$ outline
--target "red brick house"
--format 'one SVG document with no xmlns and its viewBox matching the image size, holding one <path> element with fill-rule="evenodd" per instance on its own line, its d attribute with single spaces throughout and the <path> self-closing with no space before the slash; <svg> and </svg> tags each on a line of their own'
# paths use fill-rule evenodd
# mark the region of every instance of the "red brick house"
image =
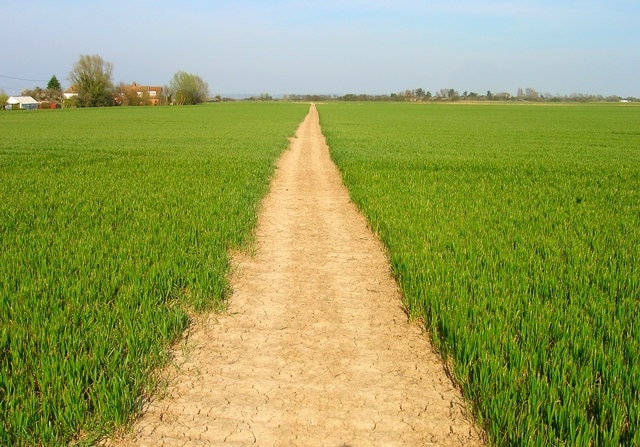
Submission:
<svg viewBox="0 0 640 447">
<path fill-rule="evenodd" d="M 146 104 L 153 105 L 157 105 L 160 103 L 163 93 L 163 88 L 160 86 L 156 86 L 140 85 L 134 82 L 130 85 L 126 85 L 122 84 L 116 88 L 115 102 L 120 105 Z"/>
</svg>

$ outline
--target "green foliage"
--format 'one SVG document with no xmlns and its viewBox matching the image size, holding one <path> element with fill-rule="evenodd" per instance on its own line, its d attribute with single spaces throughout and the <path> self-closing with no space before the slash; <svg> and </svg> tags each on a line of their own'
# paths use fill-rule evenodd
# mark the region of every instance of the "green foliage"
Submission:
<svg viewBox="0 0 640 447">
<path fill-rule="evenodd" d="M 47 89 L 49 90 L 62 91 L 62 87 L 59 81 L 55 75 L 53 75 L 49 81 L 47 85 Z"/>
<path fill-rule="evenodd" d="M 78 61 L 74 64 L 71 72 L 69 76 L 70 81 L 75 90 L 78 94 L 75 101 L 77 106 L 82 107 L 87 107 L 110 106 L 114 104 L 113 85 L 112 78 L 113 64 L 105 61 L 98 55 L 81 55 Z"/>
<path fill-rule="evenodd" d="M 632 106 L 523 106 L 485 105 L 329 104 L 319 106 L 323 130 L 352 196 L 388 248 L 392 265 L 413 316 L 423 319 L 439 352 L 453 364 L 453 373 L 495 445 L 534 445 L 539 446 L 640 445 L 640 132 L 640 108 Z"/>
<path fill-rule="evenodd" d="M 203 80 L 199 76 L 181 71 L 177 71 L 171 80 L 169 86 L 169 94 L 171 97 L 171 103 L 178 105 L 194 105 L 206 101 L 208 94 L 208 84 Z"/>
<path fill-rule="evenodd" d="M 308 109 L 304 104 L 214 104 L 195 109 L 162 108 L 144 109 L 71 109 L 39 114 L 1 114 L 3 137 L 0 143 L 0 376 L 0 446 L 64 445 L 73 440 L 88 444 L 106 430 L 127 421 L 153 385 L 150 373 L 166 360 L 166 347 L 186 329 L 189 311 L 219 308 L 227 291 L 228 250 L 246 243 L 255 222 L 259 201 L 267 189 L 274 162 Z"/>
</svg>

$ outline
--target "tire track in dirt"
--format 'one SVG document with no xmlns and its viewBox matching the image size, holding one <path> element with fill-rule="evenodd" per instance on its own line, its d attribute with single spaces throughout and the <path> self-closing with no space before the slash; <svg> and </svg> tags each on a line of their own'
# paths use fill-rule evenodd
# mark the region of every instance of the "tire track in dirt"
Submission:
<svg viewBox="0 0 640 447">
<path fill-rule="evenodd" d="M 269 193 L 263 203 L 257 229 L 256 256 L 236 255 L 228 312 L 196 322 L 183 349 L 175 350 L 177 368 L 170 372 L 166 396 L 149 402 L 128 436 L 110 445 L 131 446 L 192 446 L 219 445 L 304 446 L 483 445 L 481 432 L 467 419 L 464 403 L 444 371 L 441 361 L 418 326 L 408 322 L 383 249 L 348 196 L 322 135 L 316 108 L 313 104 L 286 152 L 282 155 Z"/>
</svg>

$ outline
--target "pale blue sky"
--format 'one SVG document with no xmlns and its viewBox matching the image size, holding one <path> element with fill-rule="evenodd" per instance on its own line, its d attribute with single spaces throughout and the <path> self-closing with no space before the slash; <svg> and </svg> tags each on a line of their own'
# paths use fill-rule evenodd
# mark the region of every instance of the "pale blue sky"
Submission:
<svg viewBox="0 0 640 447">
<path fill-rule="evenodd" d="M 434 92 L 444 88 L 479 92 L 515 92 L 519 88 L 531 87 L 542 93 L 589 93 L 640 97 L 640 2 L 636 0 L 511 0 L 457 0 L 433 1 L 403 0 L 354 0 L 292 1 L 116 0 L 95 2 L 91 0 L 0 0 L 3 34 L 0 43 L 0 89 L 10 94 L 38 85 L 44 87 L 53 73 L 67 86 L 68 72 L 81 54 L 98 54 L 114 65 L 114 81 L 166 85 L 178 69 L 196 74 L 208 82 L 211 93 L 373 93 L 389 93 L 420 87 Z"/>
</svg>

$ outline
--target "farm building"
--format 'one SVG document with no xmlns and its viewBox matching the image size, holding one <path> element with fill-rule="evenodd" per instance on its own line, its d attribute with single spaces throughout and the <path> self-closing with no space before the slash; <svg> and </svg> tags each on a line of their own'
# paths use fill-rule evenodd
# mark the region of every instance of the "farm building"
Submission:
<svg viewBox="0 0 640 447">
<path fill-rule="evenodd" d="M 39 102 L 30 96 L 12 96 L 8 98 L 7 103 L 9 105 L 12 107 L 16 107 L 16 106 L 20 109 L 35 109 L 39 108 Z"/>
</svg>

